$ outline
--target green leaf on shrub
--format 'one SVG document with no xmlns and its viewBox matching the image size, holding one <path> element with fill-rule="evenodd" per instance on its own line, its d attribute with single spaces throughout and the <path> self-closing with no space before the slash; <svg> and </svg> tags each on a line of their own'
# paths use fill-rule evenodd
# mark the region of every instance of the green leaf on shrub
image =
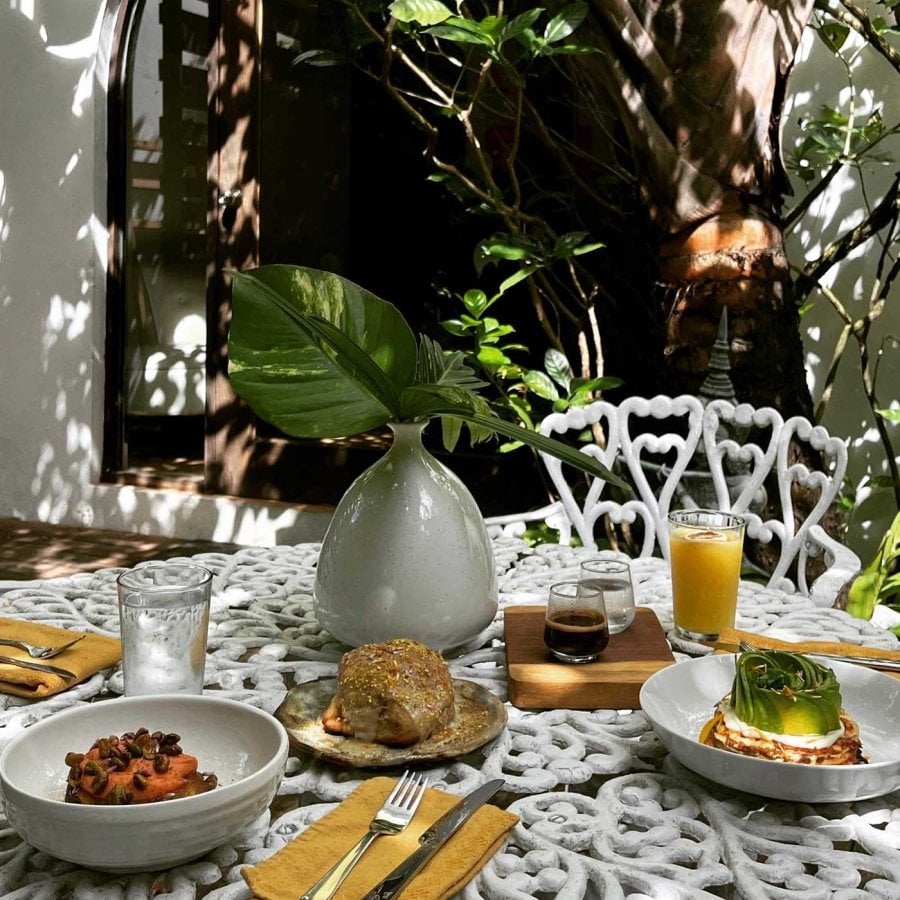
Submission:
<svg viewBox="0 0 900 900">
<path fill-rule="evenodd" d="M 605 247 L 605 244 L 601 242 L 594 242 L 587 244 L 581 245 L 573 249 L 572 254 L 575 256 L 583 255 Z"/>
<path fill-rule="evenodd" d="M 480 363 L 488 370 L 492 370 L 498 367 L 509 363 L 510 359 L 498 348 L 491 346 L 483 346 L 478 349 L 477 357 Z"/>
<path fill-rule="evenodd" d="M 535 370 L 528 370 L 524 373 L 523 380 L 527 387 L 536 394 L 546 400 L 557 400 L 559 396 L 557 389 L 548 375 L 542 372 Z"/>
<path fill-rule="evenodd" d="M 535 23 L 539 17 L 543 14 L 544 10 L 540 8 L 536 8 L 527 11 L 515 17 L 508 22 L 503 29 L 500 36 L 502 40 L 506 40 L 516 38 L 528 31 Z"/>
<path fill-rule="evenodd" d="M 469 313 L 475 317 L 480 317 L 489 304 L 488 298 L 484 291 L 474 289 L 466 292 L 463 298 L 463 303 Z"/>
<path fill-rule="evenodd" d="M 526 266 L 504 280 L 499 287 L 498 292 L 502 294 L 517 284 L 525 280 L 533 274 L 537 267 L 533 266 Z"/>
<path fill-rule="evenodd" d="M 850 32 L 849 26 L 844 25 L 834 21 L 829 21 L 816 30 L 820 37 L 829 49 L 834 53 L 838 52 L 845 42 Z"/>
<path fill-rule="evenodd" d="M 568 394 L 573 373 L 569 362 L 565 355 L 560 351 L 554 348 L 550 348 L 545 352 L 544 359 L 544 366 L 549 376 Z"/>
<path fill-rule="evenodd" d="M 586 17 L 588 8 L 586 3 L 578 2 L 566 7 L 549 21 L 544 31 L 544 39 L 549 43 L 558 42 L 570 36 L 578 26 L 582 24 Z"/>
<path fill-rule="evenodd" d="M 444 330 L 457 337 L 465 337 L 468 333 L 468 328 L 458 319 L 444 320 L 440 323 Z"/>
<path fill-rule="evenodd" d="M 493 47 L 496 42 L 490 33 L 482 30 L 477 23 L 458 17 L 452 17 L 443 23 L 428 28 L 428 33 L 434 36 L 459 43 L 466 43 L 477 44 L 482 46 Z"/>
<path fill-rule="evenodd" d="M 424 26 L 436 25 L 445 21 L 453 16 L 452 11 L 438 0 L 395 0 L 388 7 L 389 14 L 402 23 L 414 23 Z"/>
<path fill-rule="evenodd" d="M 893 423 L 900 423 L 900 409 L 896 408 L 886 408 L 884 409 L 876 409 L 875 412 L 880 416 L 886 420 Z"/>
</svg>

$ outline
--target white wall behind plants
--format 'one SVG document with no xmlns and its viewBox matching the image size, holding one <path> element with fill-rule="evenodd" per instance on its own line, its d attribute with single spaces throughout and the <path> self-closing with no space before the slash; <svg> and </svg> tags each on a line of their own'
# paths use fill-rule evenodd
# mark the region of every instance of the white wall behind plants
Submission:
<svg viewBox="0 0 900 900">
<path fill-rule="evenodd" d="M 0 516 L 263 545 L 319 538 L 329 515 L 282 505 L 98 485 L 102 434 L 106 235 L 105 120 L 108 39 L 104 0 L 9 0 L 0 9 Z M 866 489 L 867 471 L 884 472 L 884 453 L 878 444 L 860 387 L 858 355 L 850 348 L 840 363 L 839 383 L 823 423 L 835 434 L 851 436 L 852 479 L 861 499 L 852 524 L 851 543 L 863 556 L 869 556 L 894 512 L 890 496 Z M 796 121 L 803 110 L 838 101 L 844 74 L 807 34 L 792 81 L 785 143 L 796 137 Z M 851 182 L 837 180 L 790 242 L 789 251 L 795 260 L 810 256 L 842 226 L 859 214 L 859 196 Z M 804 321 L 810 384 L 818 397 L 840 325 L 835 314 L 820 300 Z M 868 246 L 843 265 L 835 287 L 858 308 L 871 284 L 874 251 Z M 896 406 L 900 350 L 889 350 L 878 378 L 882 403 Z M 894 296 L 877 328 L 876 345 L 881 335 L 900 334 L 900 297 Z M 861 83 L 885 85 L 893 73 L 875 59 L 856 73 Z M 895 90 L 884 116 L 889 123 L 900 117 L 900 98 Z M 882 191 L 893 169 L 880 172 Z"/>
<path fill-rule="evenodd" d="M 870 51 L 858 53 L 862 42 L 851 34 L 841 53 L 851 66 L 854 89 L 849 89 L 846 70 L 810 28 L 806 30 L 790 80 L 784 127 L 784 145 L 786 153 L 802 135 L 800 123 L 803 116 L 816 115 L 824 104 L 863 121 L 875 109 L 879 109 L 888 129 L 900 122 L 900 76 L 883 58 Z M 891 489 L 871 488 L 870 475 L 888 475 L 886 452 L 878 434 L 863 388 L 858 344 L 851 338 L 840 358 L 833 394 L 826 406 L 821 422 L 832 434 L 848 437 L 849 461 L 848 482 L 856 500 L 850 519 L 848 541 L 865 562 L 869 561 L 897 511 Z M 824 248 L 865 217 L 859 176 L 843 171 L 817 200 L 786 241 L 789 258 L 797 266 L 818 257 Z M 873 364 L 878 348 L 885 347 L 877 372 L 876 392 L 882 408 L 900 408 L 900 283 L 895 283 L 880 318 L 875 322 L 868 342 Z M 808 377 L 814 403 L 820 399 L 844 322 L 826 298 L 814 294 L 814 304 L 803 319 Z M 854 321 L 865 316 L 873 287 L 881 244 L 873 238 L 828 274 L 824 283 L 838 296 Z M 879 148 L 891 161 L 864 168 L 865 197 L 872 208 L 881 200 L 900 166 L 900 135 L 892 135 Z M 887 427 L 896 452 L 900 451 L 900 426 L 888 423 Z M 801 182 L 794 178 L 795 196 L 786 203 L 787 208 L 806 192 Z M 897 243 L 887 265 L 898 256 Z M 891 40 L 900 48 L 896 35 Z"/>
<path fill-rule="evenodd" d="M 9 0 L 0 10 L 0 517 L 264 545 L 320 539 L 330 515 L 322 511 L 304 511 L 286 504 L 260 503 L 98 484 L 103 418 L 106 229 L 105 116 L 109 28 L 103 0 Z"/>
</svg>

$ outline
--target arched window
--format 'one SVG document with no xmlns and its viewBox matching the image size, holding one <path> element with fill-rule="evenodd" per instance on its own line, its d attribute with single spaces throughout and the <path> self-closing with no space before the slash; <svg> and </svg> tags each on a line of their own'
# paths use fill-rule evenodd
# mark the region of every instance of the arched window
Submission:
<svg viewBox="0 0 900 900">
<path fill-rule="evenodd" d="M 225 351 L 229 313 L 227 270 L 283 260 L 345 271 L 348 264 L 349 69 L 324 70 L 294 65 L 301 51 L 338 35 L 332 19 L 338 5 L 272 0 L 236 4 L 189 0 L 136 0 L 120 3 L 109 93 L 109 197 L 110 259 L 108 288 L 107 401 L 104 470 L 107 480 L 210 492 L 303 499 L 302 483 L 280 475 L 273 463 L 298 448 L 253 419 L 229 389 Z"/>
<path fill-rule="evenodd" d="M 347 51 L 345 5 L 331 0 L 245 0 L 225 3 L 206 0 L 108 0 L 118 24 L 110 68 L 108 132 L 110 257 L 108 283 L 106 422 L 102 471 L 107 482 L 333 505 L 355 476 L 376 459 L 390 440 L 387 433 L 325 442 L 292 440 L 257 421 L 235 397 L 227 380 L 228 270 L 281 261 L 337 271 L 401 306 L 416 326 L 440 337 L 439 319 L 456 313 L 436 309 L 435 272 L 463 263 L 468 279 L 471 250 L 431 203 L 438 188 L 428 182 L 420 135 L 378 84 L 354 72 L 353 66 L 315 66 L 301 63 L 307 50 Z M 471 483 L 495 484 L 493 460 L 478 452 Z M 453 464 L 458 471 L 466 451 L 456 451 Z"/>
</svg>

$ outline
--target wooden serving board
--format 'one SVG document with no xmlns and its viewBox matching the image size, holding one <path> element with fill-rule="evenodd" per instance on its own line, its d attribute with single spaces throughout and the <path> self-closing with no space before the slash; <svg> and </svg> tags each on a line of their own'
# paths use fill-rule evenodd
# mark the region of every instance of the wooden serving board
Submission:
<svg viewBox="0 0 900 900">
<path fill-rule="evenodd" d="M 649 608 L 638 608 L 633 623 L 624 632 L 611 636 L 609 644 L 597 661 L 583 665 L 558 662 L 542 642 L 546 606 L 515 606 L 506 608 L 504 626 L 510 702 L 517 707 L 527 709 L 600 709 L 639 708 L 639 691 L 646 679 L 655 672 L 674 663 L 674 658 L 656 614 Z"/>
</svg>

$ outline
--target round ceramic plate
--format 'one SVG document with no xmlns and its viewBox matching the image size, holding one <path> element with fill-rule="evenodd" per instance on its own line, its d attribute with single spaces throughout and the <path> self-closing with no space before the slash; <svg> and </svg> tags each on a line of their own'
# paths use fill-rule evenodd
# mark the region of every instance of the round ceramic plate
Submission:
<svg viewBox="0 0 900 900">
<path fill-rule="evenodd" d="M 709 720 L 718 701 L 731 690 L 735 669 L 735 655 L 714 655 L 678 663 L 655 673 L 643 684 L 639 702 L 663 744 L 682 765 L 711 780 L 742 791 L 790 801 L 813 802 L 853 801 L 885 794 L 900 787 L 900 679 L 848 663 L 820 660 L 834 670 L 841 687 L 843 706 L 859 725 L 863 752 L 869 763 L 846 766 L 822 766 L 774 761 L 745 756 L 701 744 L 698 739 L 702 726 Z"/>
<path fill-rule="evenodd" d="M 275 715 L 286 728 L 291 745 L 327 760 L 357 767 L 384 767 L 423 761 L 448 759 L 473 751 L 498 735 L 506 726 L 507 716 L 503 703 L 498 697 L 471 681 L 453 679 L 456 713 L 453 723 L 446 729 L 428 739 L 408 747 L 393 747 L 327 733 L 322 726 L 321 717 L 336 691 L 336 680 L 328 679 L 301 685 L 290 690 Z"/>
</svg>

